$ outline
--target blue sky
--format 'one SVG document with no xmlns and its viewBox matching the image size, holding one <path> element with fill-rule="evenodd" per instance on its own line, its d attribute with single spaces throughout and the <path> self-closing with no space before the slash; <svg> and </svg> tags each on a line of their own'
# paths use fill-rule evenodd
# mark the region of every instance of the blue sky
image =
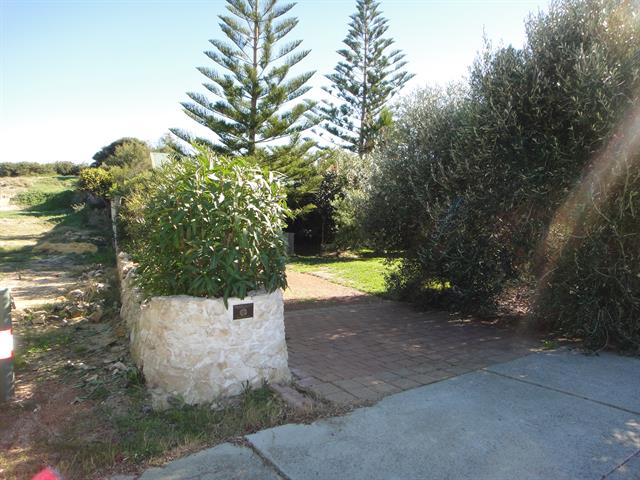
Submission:
<svg viewBox="0 0 640 480">
<path fill-rule="evenodd" d="M 202 52 L 209 48 L 208 39 L 221 37 L 216 16 L 224 11 L 224 0 L 145 0 L 127 1 L 105 0 L 0 0 L 0 161 L 57 161 L 88 162 L 100 147 L 122 136 L 135 136 L 154 143 L 171 126 L 202 133 L 196 124 L 182 113 L 179 103 L 187 99 L 185 91 L 203 91 L 203 77 L 194 67 L 212 65 Z M 463 78 L 481 45 L 483 33 L 496 44 L 523 45 L 525 32 L 524 21 L 528 14 L 546 8 L 547 1 L 525 0 L 476 1 L 472 0 L 381 0 L 382 8 L 390 23 L 389 33 L 407 56 L 408 68 L 417 75 L 405 89 L 405 93 L 424 85 L 443 84 Z M 300 0 L 292 12 L 301 21 L 289 37 L 304 39 L 303 47 L 313 50 L 301 68 L 318 72 L 312 82 L 314 95 L 319 95 L 319 86 L 326 84 L 323 74 L 330 73 L 338 58 L 336 53 L 347 30 L 348 17 L 355 9 L 355 0 Z"/>
</svg>

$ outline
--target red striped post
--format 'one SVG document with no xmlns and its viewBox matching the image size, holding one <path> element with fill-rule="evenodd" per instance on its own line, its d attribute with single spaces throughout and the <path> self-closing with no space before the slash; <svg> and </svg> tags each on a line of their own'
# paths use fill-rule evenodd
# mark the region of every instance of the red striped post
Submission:
<svg viewBox="0 0 640 480">
<path fill-rule="evenodd" d="M 0 289 L 0 402 L 6 402 L 12 398 L 14 390 L 14 371 L 13 367 L 14 359 L 14 347 L 11 317 L 11 300 L 10 289 Z"/>
</svg>

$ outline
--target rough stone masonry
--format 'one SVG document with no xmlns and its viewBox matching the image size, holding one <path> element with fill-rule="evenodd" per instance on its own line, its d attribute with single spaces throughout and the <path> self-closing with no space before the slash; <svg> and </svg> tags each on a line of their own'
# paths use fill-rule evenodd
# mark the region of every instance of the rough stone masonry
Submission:
<svg viewBox="0 0 640 480">
<path fill-rule="evenodd" d="M 246 384 L 258 387 L 265 381 L 272 383 L 288 381 L 290 376 L 284 326 L 283 298 L 281 290 L 270 293 L 255 294 L 244 299 L 230 298 L 226 308 L 222 299 L 209 299 L 186 296 L 153 297 L 144 301 L 135 284 L 135 266 L 123 252 L 118 257 L 118 269 L 121 281 L 122 303 L 121 315 L 129 327 L 132 357 L 144 374 L 156 408 L 166 407 L 169 398 L 175 396 L 190 404 L 204 403 L 239 394 Z M 233 306 L 242 303 L 253 303 L 253 317 L 233 320 Z"/>
</svg>

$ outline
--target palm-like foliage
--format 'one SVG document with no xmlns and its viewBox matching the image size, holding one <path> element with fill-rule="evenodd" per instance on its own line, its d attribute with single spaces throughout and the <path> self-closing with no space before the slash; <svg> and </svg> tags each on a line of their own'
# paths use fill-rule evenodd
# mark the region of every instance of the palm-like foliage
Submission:
<svg viewBox="0 0 640 480">
<path fill-rule="evenodd" d="M 338 103 L 328 102 L 320 109 L 324 118 L 323 127 L 338 144 L 362 156 L 371 151 L 382 128 L 391 122 L 391 114 L 386 108 L 388 101 L 414 76 L 403 70 L 406 64 L 403 53 L 397 49 L 389 50 L 394 43 L 393 39 L 383 37 L 388 29 L 388 20 L 383 17 L 377 0 L 357 0 L 357 12 L 351 16 L 348 34 L 344 41 L 345 47 L 337 52 L 343 59 L 337 64 L 333 73 L 326 76 L 331 82 L 331 86 L 325 89 Z"/>
<path fill-rule="evenodd" d="M 217 98 L 212 102 L 206 95 L 192 92 L 188 94 L 192 101 L 183 103 L 186 114 L 214 132 L 219 139 L 214 149 L 223 153 L 253 155 L 258 147 L 272 141 L 287 138 L 311 127 L 314 102 L 299 99 L 311 88 L 305 84 L 315 72 L 308 72 L 290 78 L 290 70 L 308 55 L 309 50 L 297 50 L 303 41 L 297 40 L 276 45 L 294 29 L 299 21 L 294 17 L 284 17 L 296 3 L 279 4 L 277 0 L 227 0 L 228 15 L 220 15 L 220 28 L 229 41 L 209 40 L 214 49 L 204 53 L 217 65 L 218 69 L 203 67 L 197 69 L 210 80 L 204 84 L 205 88 Z M 172 130 L 178 137 L 191 141 L 189 135 L 179 130 Z"/>
</svg>

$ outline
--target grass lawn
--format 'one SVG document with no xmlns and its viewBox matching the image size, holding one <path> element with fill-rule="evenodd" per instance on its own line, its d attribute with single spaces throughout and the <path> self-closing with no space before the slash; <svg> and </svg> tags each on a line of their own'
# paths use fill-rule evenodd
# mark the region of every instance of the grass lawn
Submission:
<svg viewBox="0 0 640 480">
<path fill-rule="evenodd" d="M 25 207 L 30 211 L 41 213 L 48 212 L 63 212 L 68 209 L 72 201 L 77 183 L 77 177 L 53 176 L 49 177 L 17 177 L 6 179 L 8 186 L 15 188 L 15 194 L 12 203 Z M 13 179 L 13 185 L 10 183 Z"/>
<path fill-rule="evenodd" d="M 393 265 L 393 259 L 390 265 L 386 257 L 374 256 L 369 253 L 358 256 L 339 257 L 333 256 L 298 256 L 292 257 L 288 264 L 288 268 L 301 273 L 308 273 L 320 276 L 332 282 L 350 287 L 367 293 L 379 295 L 386 293 L 385 275 Z"/>
</svg>

